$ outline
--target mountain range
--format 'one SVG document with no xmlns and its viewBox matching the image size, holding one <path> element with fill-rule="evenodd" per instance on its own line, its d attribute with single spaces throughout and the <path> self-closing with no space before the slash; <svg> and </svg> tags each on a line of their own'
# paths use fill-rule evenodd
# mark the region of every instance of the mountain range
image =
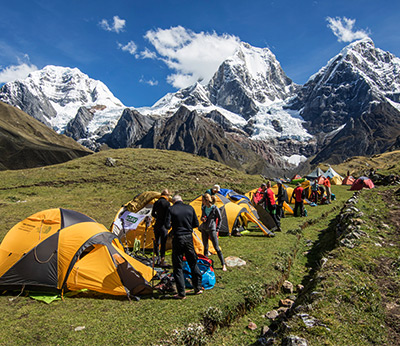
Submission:
<svg viewBox="0 0 400 346">
<path fill-rule="evenodd" d="M 369 155 L 381 153 L 393 147 L 400 140 L 400 59 L 376 47 L 370 38 L 351 43 L 332 59 L 303 85 L 297 85 L 285 74 L 276 58 L 270 50 L 253 47 L 243 42 L 234 55 L 223 62 L 207 84 L 197 83 L 187 88 L 166 95 L 151 107 L 134 108 L 124 106 L 102 82 L 93 80 L 77 69 L 54 66 L 48 66 L 32 73 L 26 79 L 7 83 L 0 90 L 0 100 L 18 108 L 60 133 L 64 133 L 90 149 L 136 147 L 178 150 L 204 156 L 253 173 L 261 173 L 267 175 L 278 175 L 295 168 L 302 162 L 316 164 L 320 162 L 337 163 L 356 155 Z"/>
</svg>

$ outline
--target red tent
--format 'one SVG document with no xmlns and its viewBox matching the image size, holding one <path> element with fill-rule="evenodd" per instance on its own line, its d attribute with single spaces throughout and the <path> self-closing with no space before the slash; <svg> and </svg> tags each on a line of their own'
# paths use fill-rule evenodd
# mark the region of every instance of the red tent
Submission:
<svg viewBox="0 0 400 346">
<path fill-rule="evenodd" d="M 350 175 L 351 176 L 348 176 L 342 181 L 342 185 L 352 185 L 355 181 L 356 179 L 354 177 Z"/>
<path fill-rule="evenodd" d="M 372 180 L 366 177 L 360 177 L 353 183 L 350 189 L 351 190 L 360 190 L 364 188 L 370 189 L 375 187 L 373 183 Z"/>
</svg>

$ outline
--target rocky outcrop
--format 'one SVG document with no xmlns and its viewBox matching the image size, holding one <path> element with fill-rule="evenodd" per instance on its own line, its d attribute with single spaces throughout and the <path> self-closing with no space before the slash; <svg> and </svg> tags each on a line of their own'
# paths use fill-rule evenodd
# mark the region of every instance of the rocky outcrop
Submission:
<svg viewBox="0 0 400 346">
<path fill-rule="evenodd" d="M 137 142 L 141 140 L 150 130 L 154 123 L 154 119 L 148 116 L 144 116 L 135 110 L 125 109 L 122 115 L 114 129 L 111 134 L 103 137 L 101 141 L 107 144 L 112 148 L 116 148 L 137 147 Z"/>
<path fill-rule="evenodd" d="M 66 135 L 73 138 L 73 139 L 78 140 L 82 138 L 86 138 L 88 134 L 87 127 L 92 119 L 93 119 L 93 112 L 84 107 L 80 107 L 75 118 L 68 123 L 65 132 Z"/>
</svg>

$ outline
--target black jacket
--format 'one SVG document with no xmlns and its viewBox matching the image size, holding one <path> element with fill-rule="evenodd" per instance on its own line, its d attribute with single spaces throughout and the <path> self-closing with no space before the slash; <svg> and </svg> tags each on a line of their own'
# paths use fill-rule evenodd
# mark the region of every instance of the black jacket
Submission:
<svg viewBox="0 0 400 346">
<path fill-rule="evenodd" d="M 170 203 L 163 197 L 161 197 L 154 203 L 151 215 L 156 218 L 155 227 L 159 228 L 160 227 L 164 225 L 165 225 L 166 221 L 167 212 L 170 207 Z"/>
<path fill-rule="evenodd" d="M 198 227 L 199 223 L 195 211 L 192 206 L 185 204 L 179 201 L 169 208 L 166 219 L 166 223 L 165 225 L 168 230 L 172 226 L 172 235 L 176 236 L 183 235 L 191 234 L 194 228 Z"/>
</svg>

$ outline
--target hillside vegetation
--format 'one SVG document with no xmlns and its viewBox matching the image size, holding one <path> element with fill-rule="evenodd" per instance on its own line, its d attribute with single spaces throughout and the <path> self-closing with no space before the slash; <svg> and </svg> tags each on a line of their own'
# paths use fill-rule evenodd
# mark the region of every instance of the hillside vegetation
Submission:
<svg viewBox="0 0 400 346">
<path fill-rule="evenodd" d="M 308 218 L 288 217 L 282 220 L 283 231 L 272 238 L 265 237 L 260 230 L 252 229 L 249 234 L 241 237 L 220 237 L 220 243 L 225 256 L 238 256 L 246 261 L 247 266 L 230 268 L 223 273 L 217 258 L 214 254 L 217 283 L 215 288 L 200 296 L 189 295 L 185 301 L 177 301 L 157 294 L 134 301 L 91 293 L 83 293 L 54 302 L 49 305 L 30 299 L 26 292 L 7 293 L 0 296 L 1 318 L 0 345 L 11 345 L 203 345 L 211 344 L 226 345 L 248 345 L 258 342 L 261 327 L 272 324 L 264 316 L 266 312 L 277 306 L 280 298 L 286 298 L 280 291 L 281 283 L 288 278 L 294 285 L 307 282 L 322 253 L 330 251 L 334 242 L 334 232 L 321 232 L 335 223 L 335 219 L 343 205 L 353 194 L 347 186 L 332 186 L 337 199 L 331 204 L 308 208 Z M 189 202 L 214 184 L 243 193 L 259 186 L 263 179 L 259 176 L 248 175 L 219 163 L 197 156 L 180 152 L 145 149 L 122 149 L 101 152 L 61 164 L 33 169 L 0 172 L 0 240 L 12 226 L 26 217 L 40 210 L 59 207 L 73 209 L 88 215 L 108 227 L 121 205 L 143 191 L 167 188 L 182 195 L 184 201 Z M 315 345 L 329 344 L 339 327 L 333 321 L 323 319 L 333 331 L 313 332 Z M 388 340 L 389 329 L 385 321 L 381 321 L 382 327 L 379 341 Z M 331 234 L 331 238 L 326 247 L 318 248 L 318 241 L 322 234 Z M 108 156 L 116 160 L 115 168 L 104 165 Z M 369 334 L 370 345 L 378 341 L 376 331 Z M 377 321 L 367 314 L 363 316 L 366 324 Z M 344 315 L 339 315 L 341 323 L 354 322 Z M 302 336 L 307 336 L 301 325 L 294 325 Z M 257 328 L 251 331 L 247 325 L 252 321 L 256 322 Z M 335 345 L 345 345 L 346 334 Z M 361 287 L 355 294 L 370 294 Z M 359 345 L 357 337 L 346 345 Z M 374 190 L 365 195 L 372 199 L 375 194 Z M 363 218 L 369 218 L 370 207 Z M 355 331 L 351 328 L 346 331 L 349 335 Z M 378 213 L 384 210 L 383 201 Z M 332 283 L 340 286 L 341 282 Z M 375 191 L 385 191 L 381 188 Z"/>
<path fill-rule="evenodd" d="M 17 108 L 9 105 L 0 101 L 0 170 L 11 169 L 20 169 L 54 164 L 63 162 L 83 156 L 89 155 L 92 152 L 79 144 L 71 138 L 64 135 L 60 135 L 50 128 Z"/>
</svg>

